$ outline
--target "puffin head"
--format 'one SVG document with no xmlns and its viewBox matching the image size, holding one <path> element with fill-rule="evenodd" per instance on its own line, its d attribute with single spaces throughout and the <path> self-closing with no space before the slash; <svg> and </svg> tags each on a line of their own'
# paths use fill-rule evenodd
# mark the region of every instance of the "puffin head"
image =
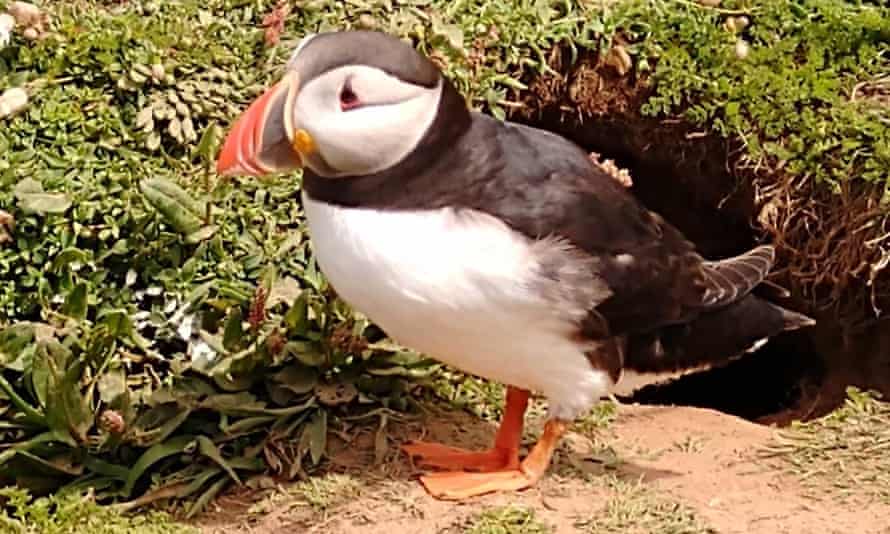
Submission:
<svg viewBox="0 0 890 534">
<path fill-rule="evenodd" d="M 464 100 L 454 100 L 457 93 L 433 63 L 410 45 L 390 35 L 371 31 L 344 31 L 308 35 L 300 42 L 287 64 L 283 77 L 256 100 L 234 123 L 224 142 L 217 161 L 217 172 L 222 175 L 260 175 L 304 169 L 323 178 L 370 175 L 397 165 L 423 143 L 442 114 L 467 113 Z"/>
</svg>

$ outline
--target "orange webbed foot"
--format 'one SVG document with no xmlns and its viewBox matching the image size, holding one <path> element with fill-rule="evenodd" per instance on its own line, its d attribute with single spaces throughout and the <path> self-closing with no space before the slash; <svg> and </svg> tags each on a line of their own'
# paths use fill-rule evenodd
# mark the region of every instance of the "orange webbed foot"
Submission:
<svg viewBox="0 0 890 534">
<path fill-rule="evenodd" d="M 517 467 L 519 463 L 518 450 L 511 450 L 495 448 L 485 451 L 471 451 L 460 448 L 447 446 L 442 444 L 426 442 L 412 442 L 402 446 L 402 450 L 411 457 L 418 466 L 422 467 L 455 471 L 477 471 L 482 472 L 499 471 Z"/>
<path fill-rule="evenodd" d="M 537 477 L 528 475 L 519 469 L 483 473 L 453 472 L 432 473 L 421 477 L 420 480 L 429 494 L 436 498 L 446 500 L 463 500 L 493 492 L 508 491 L 519 491 L 533 486 L 537 480 Z"/>
<path fill-rule="evenodd" d="M 522 490 L 534 486 L 547 470 L 560 439 L 567 429 L 567 423 L 557 420 L 550 420 L 546 424 L 541 438 L 526 458 L 516 467 L 479 473 L 473 473 L 462 471 L 451 471 L 424 475 L 420 479 L 428 493 L 434 497 L 446 500 L 462 500 L 493 492 Z M 445 452 L 451 447 L 432 444 L 429 450 Z"/>
</svg>

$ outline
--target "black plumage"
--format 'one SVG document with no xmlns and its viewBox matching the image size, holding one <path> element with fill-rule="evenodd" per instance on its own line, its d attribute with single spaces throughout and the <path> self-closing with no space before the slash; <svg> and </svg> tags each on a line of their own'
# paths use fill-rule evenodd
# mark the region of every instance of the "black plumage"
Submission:
<svg viewBox="0 0 890 534">
<path fill-rule="evenodd" d="M 563 138 L 540 129 L 499 121 L 483 114 L 471 113 L 453 86 L 446 79 L 436 120 L 413 152 L 397 165 L 376 174 L 328 179 L 304 171 L 304 190 L 313 198 L 337 205 L 392 210 L 452 208 L 473 210 L 493 215 L 531 239 L 561 237 L 584 254 L 595 271 L 578 280 L 587 282 L 591 276 L 605 283 L 611 293 L 605 300 L 592 298 L 578 331 L 579 337 L 614 347 L 591 354 L 592 363 L 616 376 L 622 368 L 643 372 L 674 371 L 727 361 L 760 339 L 812 323 L 809 319 L 749 295 L 771 269 L 775 254 L 771 246 L 761 246 L 737 257 L 718 261 L 705 260 L 679 230 L 640 204 L 630 192 L 592 163 L 580 147 Z M 569 286 L 574 280 L 558 280 Z"/>
</svg>

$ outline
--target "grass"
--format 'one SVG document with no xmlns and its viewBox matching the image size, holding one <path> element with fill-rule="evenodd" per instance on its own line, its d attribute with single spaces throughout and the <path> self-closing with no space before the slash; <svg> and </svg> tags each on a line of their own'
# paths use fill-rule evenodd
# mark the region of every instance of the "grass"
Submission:
<svg viewBox="0 0 890 534">
<path fill-rule="evenodd" d="M 575 525 L 580 531 L 595 534 L 718 534 L 690 509 L 652 491 L 639 482 L 631 482 L 612 476 L 602 477 L 596 482 L 606 484 L 610 494 L 607 498 L 604 506 L 589 516 L 578 520 Z"/>
<path fill-rule="evenodd" d="M 489 508 L 477 514 L 471 521 L 469 526 L 464 530 L 464 534 L 549 534 L 553 529 L 537 519 L 535 511 L 531 509 L 516 505 L 508 505 L 500 507 Z"/>
<path fill-rule="evenodd" d="M 353 476 L 342 474 L 327 474 L 310 478 L 292 485 L 281 491 L 276 491 L 251 507 L 249 513 L 262 515 L 274 510 L 278 513 L 298 507 L 308 507 L 316 515 L 323 516 L 337 506 L 346 502 L 358 496 L 362 486 L 362 482 Z"/>
<path fill-rule="evenodd" d="M 119 534 L 125 532 L 131 534 L 198 534 L 198 529 L 172 521 L 166 514 L 159 512 L 146 513 L 135 516 L 126 516 L 107 506 L 100 506 L 89 496 L 69 493 L 35 499 L 31 498 L 25 490 L 14 488 L 3 488 L 0 493 L 6 501 L 6 510 L 0 510 L 0 533 L 7 534 Z"/>
<path fill-rule="evenodd" d="M 851 498 L 857 500 L 871 498 L 890 505 L 890 406 L 873 395 L 854 388 L 848 388 L 848 397 L 843 406 L 825 417 L 804 423 L 798 423 L 779 433 L 775 444 L 764 451 L 761 456 L 777 467 L 797 477 L 814 499 Z"/>
</svg>

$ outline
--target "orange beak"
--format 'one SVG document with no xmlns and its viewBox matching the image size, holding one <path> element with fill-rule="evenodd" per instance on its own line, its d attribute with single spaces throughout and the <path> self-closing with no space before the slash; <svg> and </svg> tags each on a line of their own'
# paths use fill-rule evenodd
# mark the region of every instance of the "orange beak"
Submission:
<svg viewBox="0 0 890 534">
<path fill-rule="evenodd" d="M 298 79 L 295 73 L 289 73 L 280 81 L 271 87 L 255 101 L 247 109 L 234 123 L 225 139 L 217 160 L 217 173 L 224 176 L 246 175 L 259 177 L 271 173 L 292 171 L 302 167 L 303 161 L 299 148 L 308 146 L 306 131 L 296 131 L 294 126 L 293 107 L 299 87 Z"/>
</svg>

